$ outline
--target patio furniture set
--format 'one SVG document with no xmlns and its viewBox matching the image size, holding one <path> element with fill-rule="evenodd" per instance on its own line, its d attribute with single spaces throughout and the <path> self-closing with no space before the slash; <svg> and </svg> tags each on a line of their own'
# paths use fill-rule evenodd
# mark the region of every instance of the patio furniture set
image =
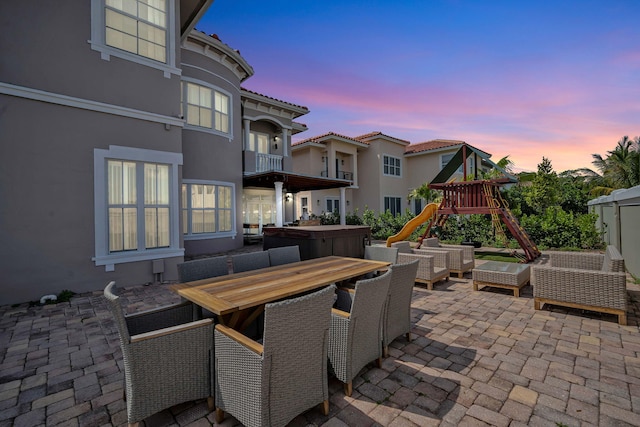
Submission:
<svg viewBox="0 0 640 427">
<path fill-rule="evenodd" d="M 325 416 L 329 411 L 328 372 L 332 373 L 343 383 L 347 396 L 352 393 L 352 381 L 366 364 L 381 360 L 385 345 L 404 333 L 409 339 L 411 294 L 418 263 L 397 265 L 382 261 L 333 256 L 301 261 L 295 247 L 232 256 L 233 275 L 223 268 L 222 257 L 191 261 L 179 267 L 180 278 L 191 280 L 170 287 L 186 300 L 180 304 L 125 316 L 113 282 L 107 285 L 103 293 L 113 314 L 120 337 L 125 370 L 125 394 L 129 424 L 133 425 L 164 409 L 186 401 L 207 399 L 210 410 L 216 407 L 216 420 L 221 423 L 226 411 L 246 426 L 285 425 L 299 414 L 319 404 Z M 372 278 L 356 280 L 347 305 L 336 305 L 336 284 L 376 271 L 382 272 Z M 199 318 L 201 313 L 212 314 L 216 318 Z"/>
<path fill-rule="evenodd" d="M 472 270 L 474 291 L 481 285 L 511 289 L 517 298 L 521 288 L 531 280 L 534 290 L 534 307 L 538 311 L 544 303 L 616 314 L 620 324 L 626 324 L 626 295 L 624 261 L 617 250 L 610 246 L 604 254 L 550 252 L 550 264 L 546 266 L 491 262 L 475 267 L 466 247 L 440 244 L 435 241 L 427 243 L 427 249 L 412 249 L 407 241 L 394 243 L 392 247 L 366 246 L 364 259 L 332 256 L 301 261 L 297 245 L 231 256 L 232 275 L 225 256 L 185 262 L 178 267 L 181 283 L 170 287 L 184 299 L 183 303 L 125 316 L 112 281 L 103 293 L 113 314 L 120 338 L 125 370 L 125 392 L 129 425 L 133 425 L 164 409 L 186 401 L 206 399 L 210 410 L 216 409 L 216 420 L 221 423 L 226 411 L 246 426 L 285 425 L 299 414 L 319 404 L 325 416 L 329 412 L 328 371 L 344 384 L 345 395 L 351 396 L 353 380 L 364 366 L 373 361 L 380 365 L 391 341 L 404 334 L 410 342 L 410 314 L 412 290 L 415 283 L 426 283 L 429 290 L 437 280 L 448 280 L 449 273 L 462 274 Z M 356 279 L 353 287 L 335 287 L 351 280 Z"/>
</svg>

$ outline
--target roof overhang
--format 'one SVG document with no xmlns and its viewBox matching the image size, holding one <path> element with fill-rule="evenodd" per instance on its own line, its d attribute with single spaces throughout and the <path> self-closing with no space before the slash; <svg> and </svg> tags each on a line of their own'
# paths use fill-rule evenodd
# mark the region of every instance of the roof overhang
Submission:
<svg viewBox="0 0 640 427">
<path fill-rule="evenodd" d="M 181 39 L 183 42 L 193 29 L 198 21 L 205 13 L 214 0 L 182 0 L 179 2 L 180 14 L 180 21 Z"/>
<path fill-rule="evenodd" d="M 281 171 L 270 171 L 243 176 L 243 187 L 274 188 L 274 182 L 282 182 L 284 187 L 288 192 L 293 193 L 304 191 L 320 190 L 344 187 L 348 187 L 352 185 L 352 181 L 348 180 L 318 177 Z"/>
</svg>

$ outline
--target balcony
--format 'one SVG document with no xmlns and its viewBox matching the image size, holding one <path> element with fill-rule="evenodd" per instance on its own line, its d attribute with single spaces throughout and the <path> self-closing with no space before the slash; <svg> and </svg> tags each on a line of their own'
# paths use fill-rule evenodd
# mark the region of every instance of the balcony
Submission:
<svg viewBox="0 0 640 427">
<path fill-rule="evenodd" d="M 348 180 L 353 181 L 353 172 L 339 171 L 337 173 L 337 179 Z M 328 177 L 328 174 L 326 170 L 322 170 L 320 173 L 321 178 L 322 177 Z"/>
<path fill-rule="evenodd" d="M 259 173 L 269 171 L 283 171 L 283 156 L 270 154 L 256 153 L 256 168 L 255 172 Z"/>
</svg>

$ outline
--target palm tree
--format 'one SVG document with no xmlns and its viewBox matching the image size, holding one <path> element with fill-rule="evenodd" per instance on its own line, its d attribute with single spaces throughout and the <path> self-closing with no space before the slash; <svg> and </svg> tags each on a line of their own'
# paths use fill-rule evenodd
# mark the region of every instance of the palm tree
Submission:
<svg viewBox="0 0 640 427">
<path fill-rule="evenodd" d="M 592 154 L 593 160 L 593 164 L 600 173 L 599 185 L 594 187 L 592 193 L 608 194 L 615 189 L 624 188 L 629 188 L 640 184 L 640 137 L 635 137 L 632 141 L 627 135 L 619 140 L 615 149 L 607 152 L 608 156 L 604 157 L 599 154 Z"/>
<path fill-rule="evenodd" d="M 407 197 L 409 202 L 413 199 L 424 199 L 428 203 L 439 203 L 442 199 L 442 193 L 438 190 L 434 190 L 429 188 L 427 183 L 423 183 L 421 186 L 410 191 Z"/>
</svg>

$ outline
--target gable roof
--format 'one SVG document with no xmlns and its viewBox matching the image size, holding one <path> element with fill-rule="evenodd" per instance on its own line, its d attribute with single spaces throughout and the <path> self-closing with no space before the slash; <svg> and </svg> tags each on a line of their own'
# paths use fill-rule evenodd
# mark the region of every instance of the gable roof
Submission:
<svg viewBox="0 0 640 427">
<path fill-rule="evenodd" d="M 437 139 L 433 140 L 419 143 L 408 145 L 405 150 L 405 154 L 414 154 L 441 149 L 465 145 L 465 141 L 457 140 Z"/>
<path fill-rule="evenodd" d="M 330 140 L 338 140 L 349 143 L 360 145 L 360 146 L 367 145 L 366 143 L 355 138 L 350 137 L 332 132 L 329 132 L 324 134 L 299 141 L 292 143 L 292 147 L 297 146 L 308 144 L 326 144 Z"/>
<path fill-rule="evenodd" d="M 383 133 L 378 131 L 374 131 L 376 132 L 372 132 L 359 136 L 355 137 L 355 139 L 367 144 L 370 144 L 371 141 L 375 139 L 383 139 L 403 145 L 409 145 L 410 143 L 409 141 L 397 138 Z"/>
</svg>

